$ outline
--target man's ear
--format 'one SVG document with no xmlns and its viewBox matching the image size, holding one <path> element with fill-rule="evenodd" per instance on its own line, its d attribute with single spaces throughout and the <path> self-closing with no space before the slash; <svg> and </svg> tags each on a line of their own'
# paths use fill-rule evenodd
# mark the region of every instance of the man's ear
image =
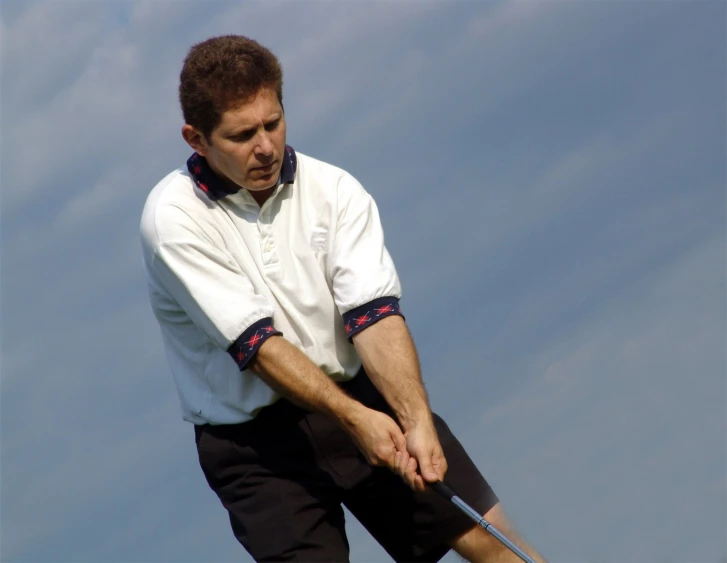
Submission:
<svg viewBox="0 0 727 563">
<path fill-rule="evenodd" d="M 181 132 L 184 139 L 190 146 L 194 150 L 201 156 L 206 157 L 209 151 L 209 145 L 204 135 L 192 126 L 186 123 L 182 128 Z"/>
</svg>

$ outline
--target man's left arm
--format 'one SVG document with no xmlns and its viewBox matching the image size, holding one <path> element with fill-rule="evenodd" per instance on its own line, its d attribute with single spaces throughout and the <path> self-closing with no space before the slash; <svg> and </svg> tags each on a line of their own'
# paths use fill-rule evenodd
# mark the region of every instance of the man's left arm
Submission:
<svg viewBox="0 0 727 563">
<path fill-rule="evenodd" d="M 407 440 L 407 451 L 398 453 L 397 467 L 412 488 L 423 490 L 426 482 L 432 482 L 443 478 L 447 466 L 434 426 L 425 390 L 422 383 L 416 350 L 399 308 L 401 286 L 392 259 L 385 247 L 383 230 L 376 205 L 372 198 L 352 176 L 345 174 L 338 183 L 335 228 L 331 230 L 331 251 L 328 264 L 334 299 L 343 316 L 347 336 L 354 345 L 365 369 L 374 384 L 393 408 Z"/>
<path fill-rule="evenodd" d="M 447 463 L 437 436 L 427 395 L 422 381 L 418 357 L 413 340 L 403 318 L 392 314 L 380 320 L 354 335 L 352 340 L 366 372 L 394 411 L 407 439 L 407 450 L 410 455 L 400 456 L 397 464 L 402 472 L 407 474 L 410 486 L 423 491 L 426 482 L 442 481 L 447 469 Z"/>
</svg>

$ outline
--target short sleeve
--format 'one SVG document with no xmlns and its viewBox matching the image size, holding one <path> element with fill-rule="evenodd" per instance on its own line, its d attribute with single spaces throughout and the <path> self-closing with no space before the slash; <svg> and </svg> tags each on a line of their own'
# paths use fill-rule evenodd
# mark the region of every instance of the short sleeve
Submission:
<svg viewBox="0 0 727 563">
<path fill-rule="evenodd" d="M 256 293 L 252 284 L 233 259 L 225 252 L 203 238 L 191 238 L 158 243 L 151 262 L 150 274 L 173 298 L 184 310 L 195 325 L 220 347 L 228 350 L 245 331 L 259 321 L 273 316 L 274 309 L 262 295 Z"/>
<path fill-rule="evenodd" d="M 384 244 L 384 235 L 377 207 L 373 199 L 352 176 L 345 174 L 338 183 L 338 207 L 337 222 L 332 243 L 329 266 L 335 303 L 342 315 L 370 302 L 385 297 L 401 299 L 401 285 L 393 261 Z"/>
</svg>

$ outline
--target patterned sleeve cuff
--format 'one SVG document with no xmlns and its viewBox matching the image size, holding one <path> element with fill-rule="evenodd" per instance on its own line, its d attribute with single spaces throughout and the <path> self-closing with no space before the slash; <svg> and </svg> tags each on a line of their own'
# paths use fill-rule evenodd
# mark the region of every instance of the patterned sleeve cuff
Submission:
<svg viewBox="0 0 727 563">
<path fill-rule="evenodd" d="M 349 311 L 343 315 L 347 337 L 350 343 L 354 335 L 375 323 L 385 317 L 393 315 L 398 315 L 404 318 L 399 305 L 399 299 L 394 297 L 382 297 L 371 301 L 363 305 Z"/>
<path fill-rule="evenodd" d="M 282 335 L 282 333 L 276 330 L 273 326 L 273 320 L 270 316 L 257 321 L 245 330 L 241 335 L 227 350 L 238 366 L 241 371 L 245 370 L 247 366 L 265 340 L 274 335 Z"/>
</svg>

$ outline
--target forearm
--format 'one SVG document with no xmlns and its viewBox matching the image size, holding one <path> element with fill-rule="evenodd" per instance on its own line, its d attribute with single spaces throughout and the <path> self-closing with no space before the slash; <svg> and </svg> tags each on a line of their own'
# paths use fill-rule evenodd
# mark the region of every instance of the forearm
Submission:
<svg viewBox="0 0 727 563">
<path fill-rule="evenodd" d="M 359 414 L 363 405 L 347 395 L 302 352 L 281 337 L 275 335 L 264 342 L 248 366 L 248 367 L 270 387 L 286 398 L 306 409 L 319 412 L 329 417 L 344 427 L 351 425 L 354 417 Z"/>
<path fill-rule="evenodd" d="M 389 316 L 377 322 L 354 336 L 353 342 L 367 374 L 395 412 L 400 423 L 405 431 L 423 422 L 431 423 L 431 412 L 425 389 L 421 377 L 419 361 L 413 341 L 404 320 L 398 316 Z"/>
</svg>

